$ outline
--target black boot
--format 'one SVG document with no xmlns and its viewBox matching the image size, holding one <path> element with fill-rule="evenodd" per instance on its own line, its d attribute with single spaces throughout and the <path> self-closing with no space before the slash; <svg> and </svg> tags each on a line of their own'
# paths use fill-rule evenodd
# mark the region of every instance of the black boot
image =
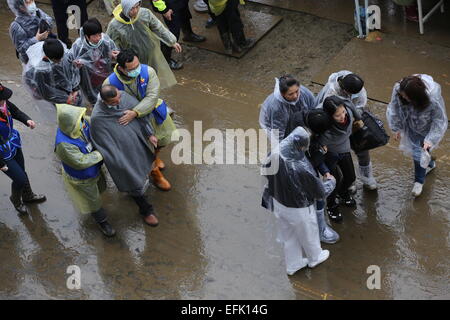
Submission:
<svg viewBox="0 0 450 320">
<path fill-rule="evenodd" d="M 184 34 L 183 41 L 192 42 L 203 42 L 207 39 L 204 36 L 198 35 L 194 33 L 190 24 L 190 22 L 189 21 L 188 25 L 183 28 L 182 27 L 183 36 Z"/>
<path fill-rule="evenodd" d="M 171 58 L 168 62 L 169 66 L 172 70 L 178 70 L 183 68 L 183 63 L 177 61 Z"/>
<path fill-rule="evenodd" d="M 45 195 L 37 194 L 33 193 L 29 180 L 25 185 L 22 191 L 22 198 L 23 202 L 28 203 L 37 203 L 41 202 L 46 201 L 46 199 Z"/>
<path fill-rule="evenodd" d="M 22 214 L 27 214 L 28 212 L 26 207 L 22 201 L 22 191 L 20 190 L 16 190 L 12 188 L 10 199 L 10 200 L 14 206 L 17 211 Z"/>
<path fill-rule="evenodd" d="M 340 213 L 339 205 L 337 204 L 334 205 L 326 208 L 328 209 L 326 210 L 330 220 L 337 223 L 341 223 L 343 221 L 343 217 L 341 211 Z"/>
<path fill-rule="evenodd" d="M 113 237 L 116 233 L 116 232 L 112 227 L 107 220 L 106 214 L 102 207 L 101 209 L 91 214 L 97 223 L 100 229 L 105 236 L 109 237 Z"/>
<path fill-rule="evenodd" d="M 232 46 L 230 34 L 227 32 L 225 33 L 221 33 L 220 36 L 224 46 L 225 52 L 227 54 L 231 55 L 232 53 Z"/>
<path fill-rule="evenodd" d="M 254 39 L 250 38 L 245 40 L 241 43 L 239 43 L 239 44 L 234 41 L 232 43 L 233 50 L 238 53 L 240 53 L 247 49 L 248 49 L 254 45 L 255 41 Z"/>
</svg>

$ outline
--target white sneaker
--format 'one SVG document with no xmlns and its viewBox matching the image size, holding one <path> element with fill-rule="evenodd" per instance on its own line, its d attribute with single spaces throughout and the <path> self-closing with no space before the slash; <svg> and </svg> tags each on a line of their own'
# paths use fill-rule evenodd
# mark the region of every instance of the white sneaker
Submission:
<svg viewBox="0 0 450 320">
<path fill-rule="evenodd" d="M 208 7 L 206 3 L 202 0 L 197 0 L 194 4 L 193 6 L 195 10 L 195 11 L 200 12 L 208 12 Z"/>
<path fill-rule="evenodd" d="M 307 258 L 303 258 L 302 260 L 302 264 L 303 266 L 295 270 L 287 270 L 287 274 L 290 276 L 291 276 L 296 273 L 296 272 L 300 270 L 308 265 L 308 260 Z"/>
<path fill-rule="evenodd" d="M 319 255 L 318 260 L 313 262 L 308 263 L 308 265 L 310 268 L 314 268 L 315 267 L 329 258 L 329 254 L 330 254 L 328 250 L 322 250 L 322 251 Z"/>
<path fill-rule="evenodd" d="M 416 182 L 415 182 L 412 190 L 412 194 L 414 197 L 418 197 L 422 192 L 423 188 L 423 184 Z"/>
</svg>

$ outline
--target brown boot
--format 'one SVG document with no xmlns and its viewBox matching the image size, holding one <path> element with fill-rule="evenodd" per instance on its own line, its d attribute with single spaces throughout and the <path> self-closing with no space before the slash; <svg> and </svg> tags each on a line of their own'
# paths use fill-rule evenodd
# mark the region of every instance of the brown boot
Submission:
<svg viewBox="0 0 450 320">
<path fill-rule="evenodd" d="M 149 226 L 154 227 L 158 226 L 159 222 L 155 214 L 151 214 L 149 215 L 144 217 L 144 222 L 149 225 Z"/>
<path fill-rule="evenodd" d="M 171 186 L 167 179 L 165 179 L 165 178 L 158 167 L 155 167 L 151 172 L 150 174 L 153 180 L 154 185 L 158 187 L 160 190 L 165 191 L 169 191 L 171 188 Z"/>
<path fill-rule="evenodd" d="M 163 170 L 165 168 L 165 164 L 164 163 L 159 157 L 160 149 L 156 149 L 155 152 L 155 160 L 153 164 L 153 167 L 157 167 L 161 170 Z"/>
</svg>

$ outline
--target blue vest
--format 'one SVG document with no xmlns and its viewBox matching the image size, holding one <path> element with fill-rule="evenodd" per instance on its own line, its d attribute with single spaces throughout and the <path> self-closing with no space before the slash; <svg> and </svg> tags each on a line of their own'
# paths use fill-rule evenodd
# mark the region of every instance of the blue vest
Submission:
<svg viewBox="0 0 450 320">
<path fill-rule="evenodd" d="M 72 177 L 82 180 L 97 177 L 100 171 L 102 163 L 98 163 L 88 168 L 80 170 L 75 169 L 69 166 L 62 161 L 61 161 L 64 169 L 67 174 Z M 80 138 L 74 139 L 64 134 L 58 127 L 57 131 L 55 143 L 55 149 L 58 144 L 63 143 L 67 143 L 72 144 L 78 147 L 83 154 L 91 153 L 87 149 L 87 143 Z M 89 123 L 85 122 L 86 127 L 82 129 L 85 137 L 90 138 L 90 128 Z"/>
<path fill-rule="evenodd" d="M 7 161 L 15 157 L 17 150 L 17 148 L 21 148 L 21 140 L 19 132 L 13 128 L 13 120 L 11 115 L 8 110 L 6 117 L 6 119 L 2 118 L 0 120 L 0 155 L 3 159 Z"/>
<path fill-rule="evenodd" d="M 141 70 L 140 74 L 136 79 L 136 84 L 140 95 L 142 100 L 146 96 L 146 92 L 149 80 L 148 66 L 144 64 L 141 64 Z M 164 101 L 162 104 L 161 104 L 152 111 L 154 117 L 157 124 L 159 125 L 163 123 L 167 116 L 167 107 Z M 110 84 L 122 91 L 124 90 L 124 85 L 122 81 L 118 77 L 114 71 L 108 78 Z"/>
</svg>

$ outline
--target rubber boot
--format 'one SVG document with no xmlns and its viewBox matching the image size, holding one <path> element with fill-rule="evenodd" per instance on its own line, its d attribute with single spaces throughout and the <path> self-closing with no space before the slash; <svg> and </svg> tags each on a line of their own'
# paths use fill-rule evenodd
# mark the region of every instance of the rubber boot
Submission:
<svg viewBox="0 0 450 320">
<path fill-rule="evenodd" d="M 22 201 L 22 190 L 16 190 L 12 188 L 11 191 L 10 201 L 11 201 L 17 211 L 22 214 L 27 214 L 28 212 L 26 207 Z"/>
<path fill-rule="evenodd" d="M 165 169 L 165 165 L 163 161 L 159 158 L 160 149 L 156 149 L 155 152 L 155 160 L 153 164 L 153 167 L 157 167 L 161 170 Z"/>
<path fill-rule="evenodd" d="M 221 33 L 220 35 L 223 45 L 224 45 L 225 53 L 231 55 L 232 53 L 232 48 L 231 37 L 229 33 L 227 32 L 225 33 Z"/>
<path fill-rule="evenodd" d="M 165 178 L 158 167 L 155 167 L 151 172 L 150 174 L 153 180 L 154 185 L 163 191 L 169 191 L 171 188 L 171 186 L 168 180 L 166 179 Z"/>
<path fill-rule="evenodd" d="M 324 209 L 320 209 L 322 210 L 316 210 L 318 224 L 319 230 L 320 241 L 324 243 L 330 244 L 334 244 L 335 243 L 339 240 L 339 236 L 337 232 L 336 232 L 329 226 L 328 225 L 325 219 L 324 213 Z"/>
<path fill-rule="evenodd" d="M 363 186 L 369 190 L 376 190 L 377 188 L 377 183 L 374 177 L 373 178 L 372 167 L 372 163 L 370 162 L 368 166 L 363 166 L 359 165 L 359 170 L 360 178 L 363 183 Z"/>
<path fill-rule="evenodd" d="M 33 193 L 29 180 L 25 185 L 22 191 L 22 201 L 26 203 L 38 203 L 46 201 L 46 197 L 45 195 L 37 194 Z"/>
</svg>

